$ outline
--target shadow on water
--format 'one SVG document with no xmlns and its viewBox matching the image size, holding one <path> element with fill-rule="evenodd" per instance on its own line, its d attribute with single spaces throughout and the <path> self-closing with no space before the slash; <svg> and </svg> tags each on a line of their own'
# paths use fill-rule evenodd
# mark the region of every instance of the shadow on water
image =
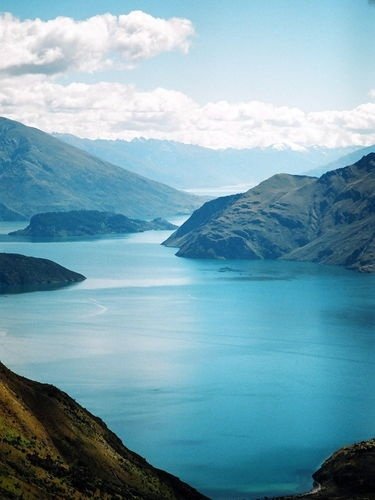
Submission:
<svg viewBox="0 0 375 500">
<path fill-rule="evenodd" d="M 74 286 L 78 284 L 78 282 L 69 282 L 65 283 L 49 283 L 34 285 L 23 285 L 11 286 L 0 284 L 0 295 L 10 295 L 28 293 L 32 292 L 49 291 L 53 291 L 58 290 L 62 288 L 69 288 Z"/>
</svg>

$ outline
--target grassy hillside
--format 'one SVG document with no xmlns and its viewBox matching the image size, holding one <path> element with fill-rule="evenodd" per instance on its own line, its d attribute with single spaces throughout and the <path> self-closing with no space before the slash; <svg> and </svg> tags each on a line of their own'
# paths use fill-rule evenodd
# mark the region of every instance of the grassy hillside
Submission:
<svg viewBox="0 0 375 500">
<path fill-rule="evenodd" d="M 4 118 L 0 118 L 0 202 L 12 211 L 28 217 L 40 212 L 85 209 L 119 212 L 131 217 L 152 218 L 188 212 L 200 205 L 200 199 L 153 181 L 96 158 L 41 131 Z"/>
<path fill-rule="evenodd" d="M 278 259 L 301 260 L 341 265 L 362 271 L 375 272 L 375 153 L 371 153 L 352 166 L 329 172 L 319 179 L 303 176 L 293 176 L 285 174 L 276 175 L 240 196 L 227 199 L 223 209 L 218 211 L 212 208 L 220 203 L 220 199 L 207 203 L 193 214 L 191 218 L 174 233 L 164 244 L 180 248 L 176 255 L 199 258 L 249 259 Z"/>
<path fill-rule="evenodd" d="M 0 498 L 5 499 L 27 498 L 29 500 L 66 499 L 156 499 L 204 499 L 202 495 L 172 475 L 154 468 L 141 457 L 127 449 L 102 421 L 89 413 L 66 394 L 51 385 L 41 384 L 16 375 L 0 363 L 0 482 Z"/>
</svg>

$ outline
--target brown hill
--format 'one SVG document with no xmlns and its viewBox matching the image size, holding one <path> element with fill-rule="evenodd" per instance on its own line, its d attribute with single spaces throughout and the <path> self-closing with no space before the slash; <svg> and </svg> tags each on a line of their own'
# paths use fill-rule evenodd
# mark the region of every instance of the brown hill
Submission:
<svg viewBox="0 0 375 500">
<path fill-rule="evenodd" d="M 29 500 L 60 499 L 198 499 L 205 497 L 175 477 L 151 466 L 141 457 L 127 449 L 116 435 L 110 431 L 100 419 L 92 415 L 67 395 L 53 386 L 34 382 L 13 373 L 0 362 L 0 498 L 5 499 L 25 498 Z"/>
<path fill-rule="evenodd" d="M 341 265 L 361 271 L 375 272 L 375 152 L 364 157 L 354 165 L 329 172 L 318 179 L 310 177 L 279 174 L 272 177 L 242 195 L 218 199 L 207 203 L 193 214 L 164 244 L 180 248 L 177 255 L 185 257 L 235 259 L 280 259 L 309 261 Z"/>
</svg>

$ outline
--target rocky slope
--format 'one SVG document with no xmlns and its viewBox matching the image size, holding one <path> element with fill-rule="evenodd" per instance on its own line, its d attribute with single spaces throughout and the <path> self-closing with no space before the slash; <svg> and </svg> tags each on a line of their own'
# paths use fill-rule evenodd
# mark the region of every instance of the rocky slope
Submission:
<svg viewBox="0 0 375 500">
<path fill-rule="evenodd" d="M 13 291 L 26 291 L 34 289 L 54 288 L 85 280 L 84 276 L 75 272 L 71 271 L 60 265 L 52 261 L 45 259 L 30 257 L 18 254 L 0 253 L 0 293 L 7 293 Z"/>
<path fill-rule="evenodd" d="M 88 209 L 125 213 L 129 217 L 153 218 L 182 212 L 187 213 L 201 204 L 197 198 L 108 163 L 63 142 L 41 131 L 4 118 L 0 118 L 0 201 L 9 209 L 28 219 L 33 215 L 40 212 Z"/>
<path fill-rule="evenodd" d="M 176 255 L 195 258 L 252 259 L 278 259 L 301 260 L 341 265 L 364 272 L 375 272 L 375 152 L 364 157 L 354 165 L 326 173 L 319 179 L 303 176 L 293 176 L 285 174 L 276 175 L 240 196 L 206 203 L 163 244 L 180 248 Z M 225 203 L 224 210 L 214 211 L 213 206 Z"/>
<path fill-rule="evenodd" d="M 35 215 L 31 218 L 30 223 L 25 229 L 19 230 L 9 233 L 12 236 L 20 236 L 50 238 L 58 238 L 101 235 L 102 234 L 117 234 L 141 232 L 149 230 L 171 230 L 176 229 L 176 226 L 163 219 L 159 218 L 149 221 L 134 219 L 129 218 L 121 214 L 117 214 L 109 212 L 89 211 L 81 210 L 83 211 L 56 212 L 43 213 Z"/>
<path fill-rule="evenodd" d="M 65 499 L 73 500 L 94 498 L 101 499 L 201 499 L 205 497 L 172 475 L 154 468 L 141 457 L 127 449 L 116 435 L 112 433 L 100 419 L 92 415 L 67 395 L 53 386 L 34 382 L 14 374 L 0 363 L 0 428 L 1 432 L 0 449 L 0 498 L 5 499 L 26 498 L 30 500 Z"/>
<path fill-rule="evenodd" d="M 318 471 L 313 474 L 313 478 L 315 483 L 315 487 L 312 493 L 283 497 L 283 500 L 309 499 L 316 500 L 371 500 L 375 499 L 375 439 L 373 439 L 340 449 L 327 460 L 323 464 Z"/>
</svg>

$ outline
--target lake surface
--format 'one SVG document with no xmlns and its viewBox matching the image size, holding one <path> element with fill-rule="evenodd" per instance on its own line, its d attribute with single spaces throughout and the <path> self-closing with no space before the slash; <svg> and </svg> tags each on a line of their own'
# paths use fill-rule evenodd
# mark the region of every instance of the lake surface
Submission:
<svg viewBox="0 0 375 500">
<path fill-rule="evenodd" d="M 340 268 L 301 263 L 256 261 L 212 261 L 181 259 L 174 256 L 175 250 L 159 246 L 170 232 L 148 232 L 124 237 L 73 242 L 40 243 L 0 241 L 0 250 L 50 258 L 89 277 L 84 283 L 55 291 L 0 296 L 0 344 L 1 360 L 20 374 L 57 385 L 106 422 L 124 441 L 127 446 L 145 457 L 154 465 L 169 471 L 215 499 L 254 498 L 306 490 L 311 487 L 311 474 L 330 453 L 342 445 L 375 436 L 375 395 L 373 389 L 375 369 L 375 276 L 357 274 Z M 12 229 L 14 225 L 2 223 L 0 233 Z"/>
</svg>

